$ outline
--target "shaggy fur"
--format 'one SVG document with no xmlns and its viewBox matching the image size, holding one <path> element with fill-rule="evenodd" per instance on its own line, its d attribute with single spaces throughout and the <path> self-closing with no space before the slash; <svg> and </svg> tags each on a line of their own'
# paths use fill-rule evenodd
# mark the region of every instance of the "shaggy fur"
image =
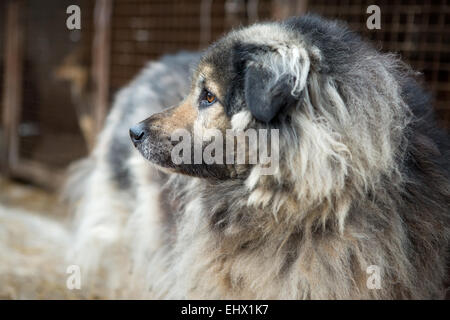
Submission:
<svg viewBox="0 0 450 320">
<path fill-rule="evenodd" d="M 81 265 L 85 290 L 106 285 L 109 297 L 168 298 L 317 299 L 422 299 L 443 297 L 450 226 L 450 149 L 447 135 L 437 129 L 428 96 L 418 84 L 412 71 L 393 55 L 380 53 L 343 25 L 314 16 L 306 16 L 279 23 L 258 24 L 232 32 L 210 47 L 203 55 L 194 74 L 189 92 L 188 65 L 197 64 L 199 56 L 186 54 L 168 57 L 151 66 L 118 96 L 93 155 L 77 168 L 67 189 L 70 196 L 76 199 L 77 231 L 69 262 Z M 178 127 L 194 133 L 210 129 L 279 128 L 280 162 L 273 175 L 261 175 L 261 165 L 173 165 L 167 161 L 172 146 L 165 139 Z M 186 96 L 179 106 L 154 115 L 140 125 L 151 133 L 135 144 L 144 157 L 134 150 L 126 135 L 127 127 L 166 107 L 179 103 Z M 381 272 L 381 289 L 368 289 L 366 268 L 377 265 Z M 199 95 L 206 88 L 215 94 L 218 101 L 208 108 L 198 108 Z"/>
</svg>

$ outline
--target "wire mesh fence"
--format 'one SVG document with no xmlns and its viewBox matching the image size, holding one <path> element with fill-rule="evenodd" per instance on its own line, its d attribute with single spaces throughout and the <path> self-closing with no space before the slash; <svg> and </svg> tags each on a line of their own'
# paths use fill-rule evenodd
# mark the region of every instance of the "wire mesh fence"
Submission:
<svg viewBox="0 0 450 320">
<path fill-rule="evenodd" d="M 340 0 L 334 1 L 316 0 L 309 3 L 308 10 L 331 18 L 337 18 L 347 22 L 354 29 L 373 41 L 375 45 L 384 51 L 395 52 L 399 53 L 402 59 L 407 62 L 415 69 L 423 73 L 425 86 L 429 88 L 434 97 L 438 118 L 444 126 L 450 127 L 450 4 L 448 0 L 433 1 L 401 0 L 387 0 L 375 1 L 381 12 L 381 29 L 369 30 L 366 26 L 366 20 L 369 15 L 365 13 L 368 5 L 373 3 L 350 0 Z"/>
<path fill-rule="evenodd" d="M 268 20 L 271 16 L 272 2 L 268 0 L 258 1 L 234 1 L 190 0 L 184 1 L 180 0 L 158 1 L 132 0 L 115 0 L 112 19 L 111 81 L 112 93 L 128 82 L 130 78 L 136 74 L 149 59 L 154 59 L 166 53 L 171 53 L 181 50 L 201 50 L 233 27 L 259 20 Z"/>
</svg>

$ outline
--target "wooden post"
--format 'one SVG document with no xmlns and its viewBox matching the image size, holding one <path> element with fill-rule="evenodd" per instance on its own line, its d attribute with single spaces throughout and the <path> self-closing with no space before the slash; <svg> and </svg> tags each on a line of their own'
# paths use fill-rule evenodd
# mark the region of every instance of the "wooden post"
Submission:
<svg viewBox="0 0 450 320">
<path fill-rule="evenodd" d="M 111 27 L 111 20 L 113 5 L 113 0 L 97 0 L 95 5 L 94 14 L 94 33 L 92 57 L 92 74 L 94 85 L 93 107 L 95 108 L 94 112 L 97 135 L 102 128 L 104 120 L 108 112 L 109 96 L 110 53 Z"/>
<path fill-rule="evenodd" d="M 25 34 L 23 16 L 26 9 L 23 0 L 9 0 L 6 6 L 6 22 L 5 33 L 6 37 L 5 46 L 4 69 L 3 104 L 2 116 L 3 136 L 0 153 L 0 162 L 4 175 L 9 176 L 21 177 L 51 188 L 57 188 L 62 180 L 62 175 L 60 171 L 54 169 L 50 170 L 41 164 L 31 160 L 20 159 L 19 147 L 20 139 L 18 129 L 21 118 L 23 87 L 24 49 L 24 44 Z"/>
<path fill-rule="evenodd" d="M 23 25 L 21 19 L 23 15 L 23 4 L 21 0 L 12 0 L 7 3 L 5 35 L 6 35 L 5 47 L 4 68 L 3 108 L 3 114 L 2 118 L 3 126 L 3 139 L 1 157 L 2 165 L 4 173 L 8 174 L 10 167 L 18 162 L 19 152 L 19 145 L 18 126 L 20 121 L 22 97 L 23 59 Z"/>
</svg>

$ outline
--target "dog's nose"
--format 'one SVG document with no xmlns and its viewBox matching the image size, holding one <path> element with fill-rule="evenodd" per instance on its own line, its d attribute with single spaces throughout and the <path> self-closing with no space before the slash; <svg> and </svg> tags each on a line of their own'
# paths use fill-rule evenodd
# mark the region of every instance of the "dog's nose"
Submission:
<svg viewBox="0 0 450 320">
<path fill-rule="evenodd" d="M 135 144 L 143 140 L 144 140 L 146 132 L 145 127 L 145 125 L 139 123 L 130 128 L 129 132 L 131 139 L 133 142 Z"/>
</svg>

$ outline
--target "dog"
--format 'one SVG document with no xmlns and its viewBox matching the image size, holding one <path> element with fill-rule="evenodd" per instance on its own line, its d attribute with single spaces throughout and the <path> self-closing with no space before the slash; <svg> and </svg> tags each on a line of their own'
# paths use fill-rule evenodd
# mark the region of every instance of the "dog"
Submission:
<svg viewBox="0 0 450 320">
<path fill-rule="evenodd" d="M 154 64 L 119 94 L 92 156 L 74 168 L 67 190 L 77 213 L 77 228 L 68 261 L 81 266 L 86 291 L 104 286 L 108 297 L 190 299 L 436 299 L 444 297 L 450 226 L 450 146 L 447 134 L 436 126 L 430 97 L 420 84 L 415 73 L 394 55 L 381 53 L 341 23 L 306 14 L 280 22 L 261 23 L 231 31 L 201 54 L 185 53 Z M 249 162 L 251 150 L 260 150 L 261 144 L 247 144 L 242 148 L 245 162 L 237 163 L 235 138 L 250 130 L 276 131 L 278 136 L 266 139 L 268 147 L 276 146 L 277 157 L 270 175 L 263 172 L 268 164 Z M 226 142 L 217 136 L 234 133 L 232 147 L 217 156 L 214 163 L 192 159 L 195 148 L 203 155 L 212 140 L 221 148 Z M 192 139 L 183 153 L 188 161 L 174 162 L 174 150 L 178 144 L 172 139 L 180 129 L 192 136 L 207 137 L 203 139 Z M 190 82 L 189 66 L 196 66 Z M 126 126 L 130 126 L 131 143 L 128 139 Z"/>
</svg>

